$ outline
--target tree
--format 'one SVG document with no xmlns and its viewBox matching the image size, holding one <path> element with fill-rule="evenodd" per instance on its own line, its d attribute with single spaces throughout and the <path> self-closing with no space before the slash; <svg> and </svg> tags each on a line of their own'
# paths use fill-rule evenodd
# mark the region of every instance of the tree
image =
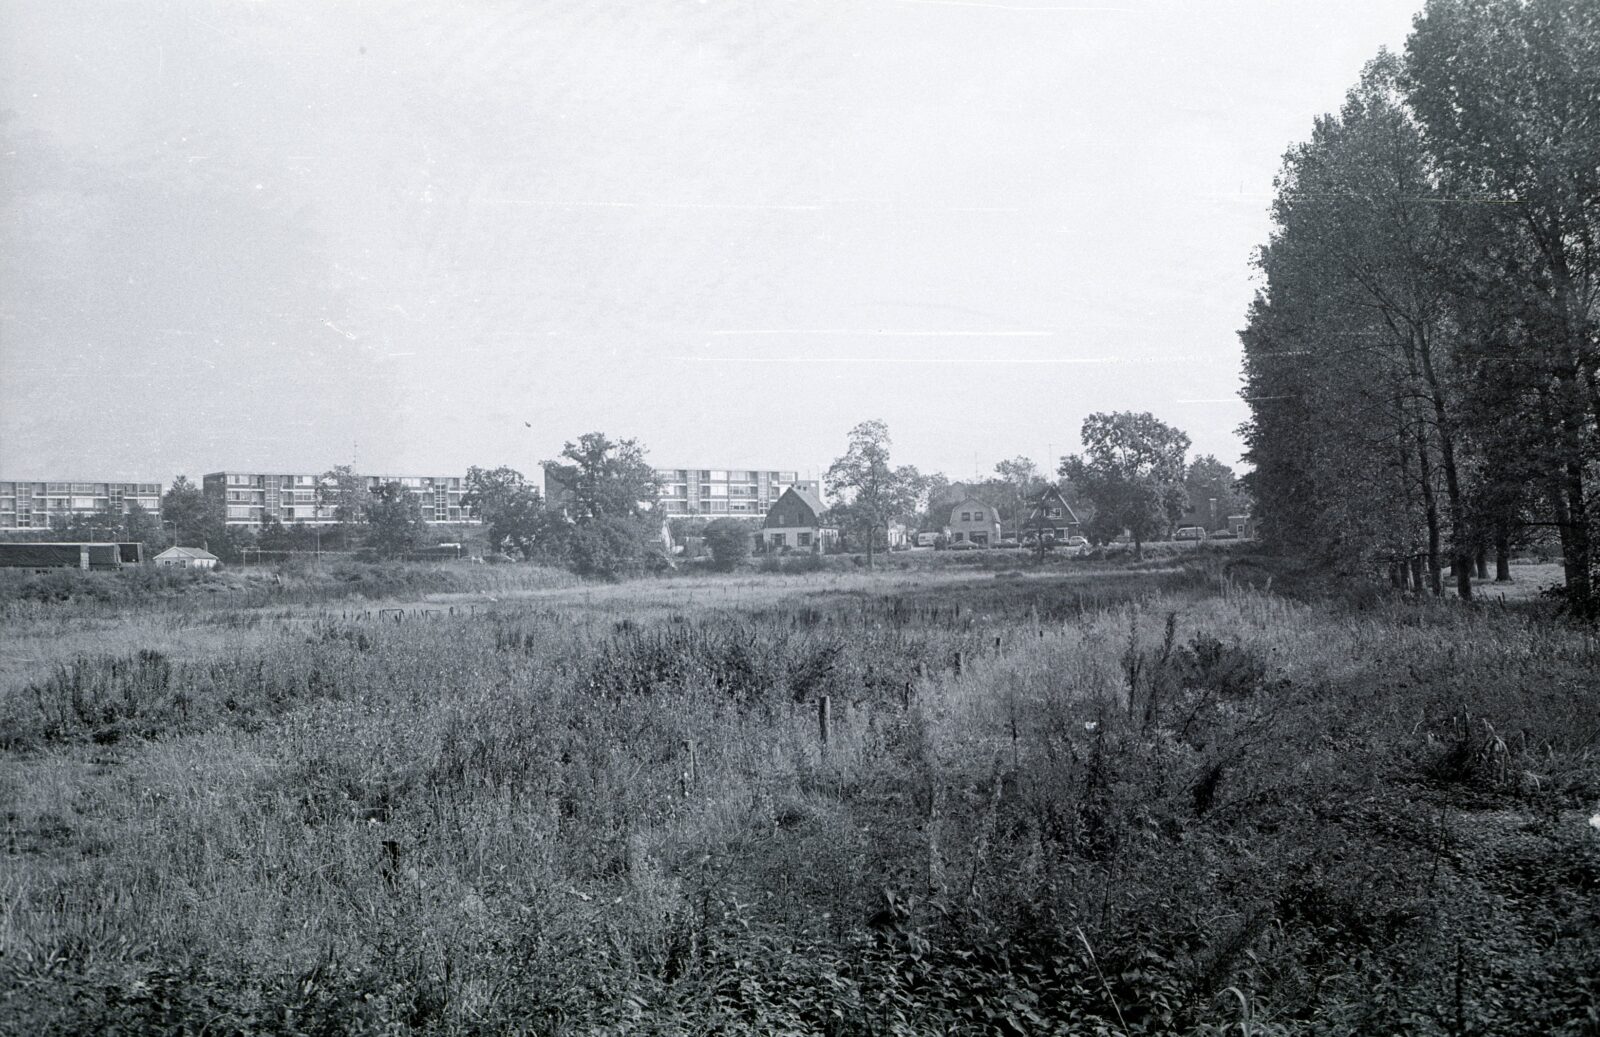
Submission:
<svg viewBox="0 0 1600 1037">
<path fill-rule="evenodd" d="M 549 535 L 553 519 L 539 490 L 528 483 L 520 472 L 505 466 L 490 470 L 473 467 L 468 471 L 463 504 L 486 524 L 490 546 L 495 552 L 514 551 L 525 559 L 534 556 Z"/>
<path fill-rule="evenodd" d="M 1568 596 L 1581 611 L 1595 611 L 1596 511 L 1590 499 L 1600 406 L 1600 336 L 1597 332 L 1596 297 L 1600 266 L 1600 120 L 1596 120 L 1596 68 L 1600 66 L 1600 8 L 1589 0 L 1430 0 L 1407 42 L 1403 83 L 1449 197 L 1495 204 L 1452 206 L 1474 230 L 1461 251 L 1469 282 L 1465 294 L 1476 300 L 1493 299 L 1495 339 L 1521 347 L 1493 358 L 1523 374 L 1503 380 L 1521 391 L 1495 393 L 1503 408 L 1540 429 L 1541 448 L 1532 457 L 1546 514 L 1561 536 Z"/>
<path fill-rule="evenodd" d="M 366 521 L 372 496 L 365 478 L 355 473 L 351 465 L 338 465 L 323 474 L 318 481 L 316 492 L 318 518 L 331 509 L 332 517 L 341 525 L 343 534 L 348 541 L 354 527 Z"/>
<path fill-rule="evenodd" d="M 1003 520 L 1018 531 L 1027 513 L 1028 502 L 1044 491 L 1046 484 L 1036 464 L 1031 459 L 1020 456 L 997 463 L 995 467 L 994 494 L 988 498 L 999 508 Z"/>
<path fill-rule="evenodd" d="M 749 522 L 731 518 L 718 518 L 708 523 L 704 530 L 704 540 L 711 553 L 715 567 L 722 571 L 733 571 L 749 558 L 752 527 Z"/>
<path fill-rule="evenodd" d="M 1242 510 L 1246 499 L 1237 487 L 1237 480 L 1231 467 L 1221 462 L 1212 455 L 1202 455 L 1191 461 L 1185 473 L 1184 484 L 1196 523 L 1213 532 L 1226 527 L 1228 517 Z"/>
<path fill-rule="evenodd" d="M 128 504 L 124 524 L 125 535 L 129 541 L 157 544 L 164 540 L 162 526 L 155 516 L 136 501 Z"/>
<path fill-rule="evenodd" d="M 366 511 L 367 545 L 382 558 L 398 558 L 420 547 L 425 541 L 427 530 L 418 499 L 400 483 L 391 481 L 380 485 L 369 497 Z"/>
<path fill-rule="evenodd" d="M 562 489 L 561 507 L 577 521 L 607 517 L 640 517 L 653 510 L 660 490 L 654 470 L 646 461 L 644 448 L 634 439 L 613 441 L 601 432 L 583 434 L 576 443 L 566 443 L 561 456 L 565 462 L 547 462 L 545 467 Z"/>
<path fill-rule="evenodd" d="M 833 510 L 842 532 L 847 536 L 852 529 L 858 530 L 864 539 L 868 567 L 872 567 L 880 532 L 886 544 L 889 524 L 895 520 L 913 517 L 924 494 L 925 481 L 914 467 L 891 468 L 889 458 L 890 438 L 886 424 L 880 420 L 870 420 L 857 425 L 850 431 L 848 452 L 833 462 L 825 476 L 826 493 L 838 502 Z"/>
<path fill-rule="evenodd" d="M 1125 529 L 1134 541 L 1136 558 L 1142 558 L 1142 543 L 1159 531 L 1173 527 L 1189 503 L 1183 485 L 1186 452 L 1190 444 L 1189 436 L 1146 413 L 1116 412 L 1091 414 L 1084 422 L 1080 433 L 1086 452 L 1063 459 L 1060 474 L 1072 480 L 1095 504 L 1094 528 L 1104 540 L 1111 530 Z"/>
<path fill-rule="evenodd" d="M 191 482 L 183 475 L 179 475 L 163 495 L 161 507 L 163 521 L 172 523 L 174 528 L 174 543 L 183 546 L 196 546 L 217 537 L 225 529 L 226 519 L 225 502 L 204 492 L 201 487 Z"/>
<path fill-rule="evenodd" d="M 556 488 L 550 501 L 541 509 L 539 554 L 567 565 L 580 574 L 613 579 L 650 568 L 663 560 L 658 539 L 660 528 L 655 509 L 659 487 L 653 469 L 645 459 L 645 448 L 633 439 L 613 441 L 598 431 L 565 444 L 560 460 L 544 462 L 545 473 Z"/>
</svg>

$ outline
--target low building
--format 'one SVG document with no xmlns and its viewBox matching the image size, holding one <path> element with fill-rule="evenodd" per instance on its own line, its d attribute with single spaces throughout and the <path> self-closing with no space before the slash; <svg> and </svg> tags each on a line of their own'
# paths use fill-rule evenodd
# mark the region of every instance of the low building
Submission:
<svg viewBox="0 0 1600 1037">
<path fill-rule="evenodd" d="M 143 544 L 112 542 L 30 542 L 26 543 L 0 543 L 0 568 L 42 569 L 65 568 L 104 570 L 139 564 L 143 559 Z"/>
<path fill-rule="evenodd" d="M 838 540 L 838 530 L 823 523 L 824 505 L 812 491 L 791 486 L 783 492 L 768 511 L 760 531 L 760 542 L 762 549 L 769 552 L 787 550 L 821 553 Z"/>
<path fill-rule="evenodd" d="M 154 522 L 159 522 L 163 489 L 161 483 L 123 482 L 49 482 L 0 480 L 0 530 L 47 529 L 64 525 L 75 519 L 102 516 L 123 517 L 134 504 L 143 509 Z"/>
<path fill-rule="evenodd" d="M 1029 502 L 1029 513 L 1022 526 L 1023 537 L 1040 536 L 1060 542 L 1081 534 L 1081 522 L 1064 497 L 1058 486 L 1048 486 L 1040 495 Z"/>
<path fill-rule="evenodd" d="M 947 529 L 949 543 L 971 543 L 984 547 L 994 546 L 1001 540 L 1001 528 L 998 510 L 992 505 L 975 497 L 968 496 L 953 507 Z"/>
<path fill-rule="evenodd" d="M 177 567 L 208 570 L 215 568 L 219 561 L 218 557 L 203 549 L 174 546 L 155 556 L 154 562 L 157 566 L 168 567 Z"/>
</svg>

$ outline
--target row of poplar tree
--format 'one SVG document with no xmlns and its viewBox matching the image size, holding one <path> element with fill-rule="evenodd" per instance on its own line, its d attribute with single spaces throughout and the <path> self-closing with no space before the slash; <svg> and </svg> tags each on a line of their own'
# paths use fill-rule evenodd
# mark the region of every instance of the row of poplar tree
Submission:
<svg viewBox="0 0 1600 1037">
<path fill-rule="evenodd" d="M 1265 535 L 1292 546 L 1386 566 L 1394 584 L 1443 593 L 1441 570 L 1452 570 L 1459 595 L 1472 597 L 1472 573 L 1493 553 L 1501 579 L 1517 545 L 1540 538 L 1560 545 L 1567 597 L 1577 609 L 1596 611 L 1596 564 L 1600 334 L 1600 4 L 1592 0 L 1432 0 L 1417 17 L 1402 54 L 1382 53 L 1369 64 L 1338 115 L 1317 119 L 1311 139 L 1288 152 L 1275 190 L 1273 235 L 1257 259 L 1264 280 L 1243 333 L 1251 420 L 1244 429 L 1259 517 Z"/>
</svg>

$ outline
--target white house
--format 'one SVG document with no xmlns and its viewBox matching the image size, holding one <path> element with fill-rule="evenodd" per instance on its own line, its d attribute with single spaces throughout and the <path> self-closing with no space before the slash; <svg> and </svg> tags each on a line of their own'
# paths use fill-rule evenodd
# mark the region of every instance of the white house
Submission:
<svg viewBox="0 0 1600 1037">
<path fill-rule="evenodd" d="M 952 508 L 948 527 L 950 543 L 970 542 L 981 547 L 995 546 L 1001 538 L 1001 530 L 998 512 L 994 506 L 974 497 L 968 497 Z"/>
<path fill-rule="evenodd" d="M 156 565 L 212 570 L 219 562 L 218 557 L 203 549 L 174 546 L 158 554 L 153 560 Z"/>
</svg>

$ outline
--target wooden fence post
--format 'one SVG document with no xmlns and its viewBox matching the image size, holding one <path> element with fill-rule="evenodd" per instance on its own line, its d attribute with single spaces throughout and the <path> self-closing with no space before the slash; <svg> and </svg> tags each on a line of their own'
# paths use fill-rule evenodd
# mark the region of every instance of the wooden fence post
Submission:
<svg viewBox="0 0 1600 1037">
<path fill-rule="evenodd" d="M 824 758 L 828 756 L 831 731 L 831 697 L 823 694 L 818 701 L 818 718 L 821 752 Z"/>
</svg>

